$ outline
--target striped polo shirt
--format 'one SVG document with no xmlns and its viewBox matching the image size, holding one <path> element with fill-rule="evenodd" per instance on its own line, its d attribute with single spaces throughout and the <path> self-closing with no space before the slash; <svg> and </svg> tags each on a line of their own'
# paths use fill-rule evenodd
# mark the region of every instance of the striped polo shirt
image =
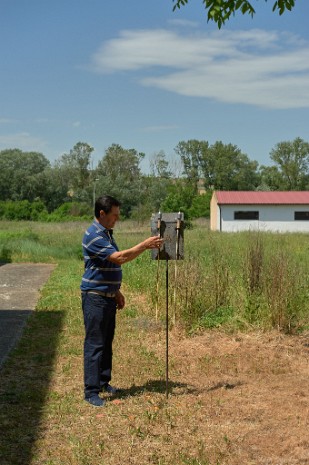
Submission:
<svg viewBox="0 0 309 465">
<path fill-rule="evenodd" d="M 81 291 L 87 291 L 94 290 L 102 292 L 114 293 L 120 288 L 122 279 L 122 271 L 120 266 L 108 260 L 108 257 L 113 253 L 119 250 L 116 243 L 113 238 L 112 231 L 105 228 L 98 222 L 94 220 L 93 224 L 88 228 L 84 235 L 82 243 L 85 268 L 81 284 Z"/>
</svg>

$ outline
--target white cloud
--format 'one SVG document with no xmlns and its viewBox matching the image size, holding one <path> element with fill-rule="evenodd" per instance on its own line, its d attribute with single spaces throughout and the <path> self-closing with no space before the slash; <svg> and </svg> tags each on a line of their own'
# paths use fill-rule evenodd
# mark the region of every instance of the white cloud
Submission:
<svg viewBox="0 0 309 465">
<path fill-rule="evenodd" d="M 0 118 L 0 124 L 11 124 L 16 123 L 16 120 L 8 118 Z"/>
<path fill-rule="evenodd" d="M 33 121 L 36 123 L 41 124 L 45 124 L 50 122 L 50 120 L 48 118 L 44 117 L 39 117 L 41 118 L 37 118 Z"/>
<path fill-rule="evenodd" d="M 145 132 L 159 132 L 172 130 L 178 128 L 178 126 L 174 124 L 169 124 L 171 125 L 157 125 L 144 127 L 143 130 Z"/>
<path fill-rule="evenodd" d="M 104 43 L 92 57 L 93 69 L 101 73 L 125 71 L 135 72 L 141 85 L 155 87 L 186 96 L 207 98 L 229 103 L 240 103 L 275 109 L 309 107 L 309 44 L 297 36 L 287 33 L 254 29 L 247 31 L 217 31 L 206 33 L 192 32 L 188 34 L 174 32 L 166 29 L 122 31 L 119 36 Z"/>
<path fill-rule="evenodd" d="M 46 146 L 46 142 L 41 139 L 37 137 L 32 136 L 27 132 L 22 132 L 14 134 L 0 135 L 0 149 L 2 150 L 10 148 L 18 148 L 24 151 L 35 151 L 42 152 Z"/>
<path fill-rule="evenodd" d="M 34 123 L 39 124 L 66 124 L 64 125 L 75 127 L 73 128 L 79 127 L 81 126 L 81 122 L 77 120 L 74 121 L 70 120 L 62 120 L 45 118 L 41 117 L 42 118 L 36 118 L 34 121 Z M 1 123 L 1 119 L 0 121 Z"/>
<path fill-rule="evenodd" d="M 193 21 L 182 19 L 172 19 L 167 22 L 171 25 L 184 27 L 197 28 L 199 24 L 199 23 L 195 21 Z"/>
</svg>

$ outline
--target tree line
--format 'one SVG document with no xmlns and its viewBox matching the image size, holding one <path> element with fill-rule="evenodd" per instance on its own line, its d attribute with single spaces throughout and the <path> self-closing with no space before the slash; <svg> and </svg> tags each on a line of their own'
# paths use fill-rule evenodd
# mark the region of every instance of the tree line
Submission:
<svg viewBox="0 0 309 465">
<path fill-rule="evenodd" d="M 65 153 L 52 163 L 40 152 L 24 152 L 18 149 L 9 149 L 0 151 L 0 217 L 11 219 L 62 219 L 68 216 L 80 217 L 84 215 L 92 215 L 94 198 L 104 193 L 117 197 L 122 203 L 122 213 L 125 218 L 146 219 L 154 211 L 184 211 L 187 218 L 209 216 L 209 203 L 213 190 L 309 190 L 309 143 L 298 137 L 292 141 L 279 142 L 270 152 L 271 166 L 260 165 L 257 161 L 252 160 L 236 146 L 218 141 L 211 145 L 208 141 L 192 140 L 179 142 L 174 150 L 180 165 L 179 175 L 172 169 L 163 150 L 153 155 L 150 174 L 144 174 L 141 169 L 141 163 L 146 155 L 134 149 L 127 149 L 115 143 L 106 149 L 96 168 L 91 168 L 93 147 L 84 142 L 77 142 L 69 153 Z M 205 189 L 205 194 L 200 195 L 200 188 Z"/>
</svg>

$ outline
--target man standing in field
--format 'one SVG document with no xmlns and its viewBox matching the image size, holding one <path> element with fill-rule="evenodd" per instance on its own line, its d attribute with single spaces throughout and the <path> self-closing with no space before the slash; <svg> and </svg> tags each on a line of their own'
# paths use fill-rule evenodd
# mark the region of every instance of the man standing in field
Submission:
<svg viewBox="0 0 309 465">
<path fill-rule="evenodd" d="M 122 309 L 125 305 L 125 299 L 120 290 L 122 278 L 121 265 L 134 259 L 147 249 L 160 248 L 163 241 L 159 236 L 153 236 L 127 250 L 119 251 L 113 236 L 113 228 L 120 217 L 120 202 L 111 196 L 104 196 L 97 199 L 95 203 L 95 220 L 87 230 L 83 238 L 83 251 L 85 267 L 81 285 L 82 299 L 82 305 L 85 329 L 84 352 L 84 386 L 85 400 L 94 406 L 99 407 L 103 406 L 105 402 L 98 394 L 103 391 L 112 395 L 117 393 L 117 389 L 110 385 L 112 368 L 112 345 L 115 331 L 116 309 Z"/>
</svg>

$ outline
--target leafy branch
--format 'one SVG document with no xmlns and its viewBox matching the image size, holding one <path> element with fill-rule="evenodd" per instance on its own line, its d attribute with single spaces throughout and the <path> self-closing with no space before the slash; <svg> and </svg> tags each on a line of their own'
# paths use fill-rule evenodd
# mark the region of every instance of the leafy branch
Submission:
<svg viewBox="0 0 309 465">
<path fill-rule="evenodd" d="M 224 25 L 227 20 L 229 20 L 231 15 L 235 15 L 238 10 L 243 14 L 249 14 L 253 18 L 255 10 L 250 1 L 246 0 L 201 0 L 207 12 L 207 19 L 208 21 L 212 20 L 217 24 L 219 29 Z M 295 4 L 295 0 L 275 0 L 272 10 L 273 12 L 278 11 L 281 16 L 286 10 L 291 11 Z M 173 0 L 174 3 L 173 10 L 179 9 L 187 4 L 190 0 Z"/>
</svg>

